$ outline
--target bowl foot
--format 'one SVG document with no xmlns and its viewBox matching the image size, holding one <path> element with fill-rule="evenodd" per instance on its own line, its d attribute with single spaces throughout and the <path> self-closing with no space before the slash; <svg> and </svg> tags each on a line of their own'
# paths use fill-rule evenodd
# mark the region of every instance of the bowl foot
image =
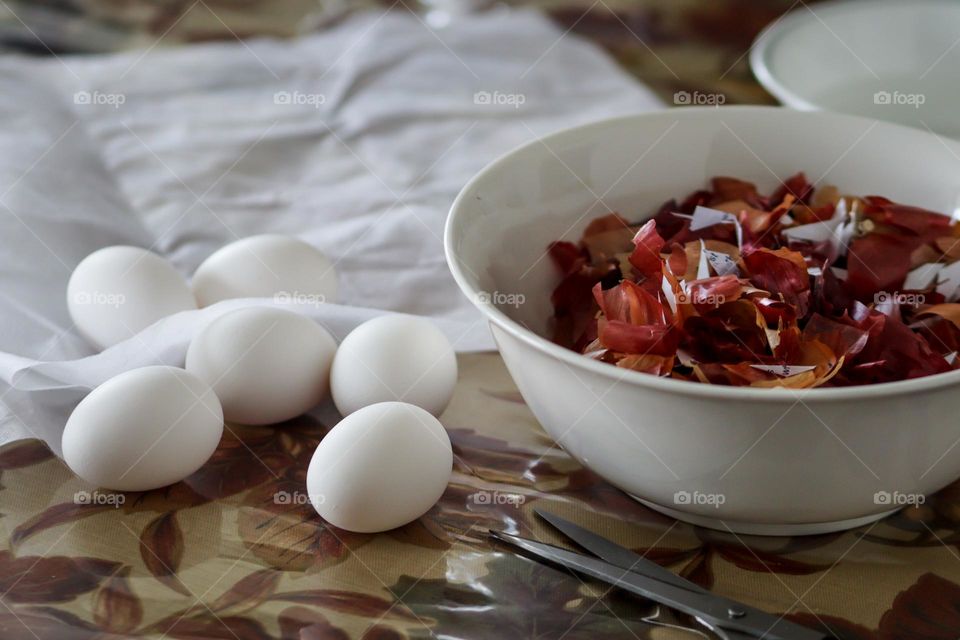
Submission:
<svg viewBox="0 0 960 640">
<path fill-rule="evenodd" d="M 720 531 L 751 535 L 776 536 L 791 536 L 823 534 L 855 528 L 881 519 L 898 511 L 900 508 L 857 518 L 828 522 L 788 524 L 754 523 L 727 520 L 692 514 L 667 507 L 631 495 L 635 500 L 656 511 L 683 522 Z"/>
</svg>

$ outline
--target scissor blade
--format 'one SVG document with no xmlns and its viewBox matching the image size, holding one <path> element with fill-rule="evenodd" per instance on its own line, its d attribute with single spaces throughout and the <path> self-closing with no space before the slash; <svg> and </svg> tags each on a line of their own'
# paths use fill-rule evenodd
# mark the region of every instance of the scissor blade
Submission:
<svg viewBox="0 0 960 640">
<path fill-rule="evenodd" d="M 492 536 L 538 557 L 555 563 L 695 617 L 720 634 L 729 631 L 767 640 L 830 640 L 828 636 L 759 610 L 710 593 L 694 593 L 684 588 L 620 568 L 601 560 L 556 547 L 498 531 L 490 530 Z"/>
<path fill-rule="evenodd" d="M 548 522 L 555 528 L 583 548 L 607 562 L 617 567 L 652 577 L 663 582 L 698 593 L 710 593 L 700 586 L 645 558 L 628 549 L 561 517 L 535 507 L 534 512 Z"/>
</svg>

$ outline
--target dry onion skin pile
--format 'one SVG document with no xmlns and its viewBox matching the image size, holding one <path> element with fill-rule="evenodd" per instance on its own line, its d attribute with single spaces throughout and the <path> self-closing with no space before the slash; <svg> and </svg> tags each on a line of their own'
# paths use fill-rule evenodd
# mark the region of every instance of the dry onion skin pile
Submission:
<svg viewBox="0 0 960 640">
<path fill-rule="evenodd" d="M 816 188 L 799 172 L 769 196 L 761 195 L 752 183 L 729 177 L 713 177 L 709 190 L 697 190 L 681 202 L 670 200 L 645 223 L 632 223 L 614 212 L 591 221 L 578 244 L 559 240 L 549 246 L 550 255 L 564 275 L 553 293 L 555 341 L 588 357 L 652 375 L 719 385 L 800 388 L 873 384 L 921 377 L 957 369 L 960 331 L 960 225 L 948 216 L 874 196 L 844 196 L 834 187 Z"/>
</svg>

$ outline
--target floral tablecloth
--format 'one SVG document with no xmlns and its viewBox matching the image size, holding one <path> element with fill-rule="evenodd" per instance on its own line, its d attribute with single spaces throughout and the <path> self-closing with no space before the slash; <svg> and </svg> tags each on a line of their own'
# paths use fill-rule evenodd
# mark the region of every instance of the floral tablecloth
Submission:
<svg viewBox="0 0 960 640">
<path fill-rule="evenodd" d="M 490 527 L 561 544 L 559 537 L 537 520 L 531 509 L 540 505 L 583 524 L 717 592 L 845 638 L 955 639 L 960 629 L 960 483 L 878 524 L 843 533 L 797 538 L 760 538 L 717 532 L 679 523 L 644 508 L 569 458 L 550 441 L 527 409 L 497 354 L 462 355 L 460 383 L 443 420 L 455 448 L 454 478 L 439 503 L 423 518 L 396 531 L 377 535 L 350 534 L 323 524 L 303 498 L 304 475 L 314 447 L 329 427 L 305 418 L 273 428 L 229 427 L 214 458 L 196 474 L 171 488 L 138 494 L 94 493 L 43 446 L 30 440 L 0 449 L 0 639 L 78 639 L 107 637 L 281 639 L 400 638 L 695 638 L 696 623 L 625 594 L 511 553 L 487 539 Z"/>
</svg>

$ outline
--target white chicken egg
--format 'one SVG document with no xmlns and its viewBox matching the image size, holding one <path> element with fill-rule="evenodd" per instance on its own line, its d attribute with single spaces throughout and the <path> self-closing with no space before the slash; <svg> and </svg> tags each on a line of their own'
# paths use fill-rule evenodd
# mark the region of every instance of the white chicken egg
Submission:
<svg viewBox="0 0 960 640">
<path fill-rule="evenodd" d="M 399 314 L 383 316 L 365 322 L 352 331 L 342 342 L 335 356 L 331 372 L 331 393 L 337 408 L 344 417 L 365 406 L 384 401 L 404 401 L 419 406 L 436 416 L 441 414 L 451 399 L 457 379 L 457 362 L 452 346 L 443 334 L 430 321 L 420 317 Z"/>
<path fill-rule="evenodd" d="M 329 523 L 346 530 L 366 533 L 384 531 L 404 525 L 418 518 L 430 509 L 442 495 L 448 483 L 452 467 L 452 447 L 444 428 L 434 416 L 419 407 L 401 402 L 383 402 L 362 408 L 342 420 L 320 442 L 310 462 L 306 479 L 308 495 L 315 509 Z"/>
<path fill-rule="evenodd" d="M 200 468 L 214 452 L 222 434 L 223 422 L 220 404 L 210 387 L 185 370 L 167 366 L 151 366 L 131 370 L 118 375 L 97 387 L 79 403 L 67 421 L 62 437 L 63 458 L 76 475 L 96 486 L 119 491 L 143 491 L 165 486 L 182 480 Z"/>
<path fill-rule="evenodd" d="M 70 277 L 67 288 L 68 309 L 73 322 L 83 336 L 100 349 L 104 349 L 132 336 L 162 318 L 184 310 L 196 309 L 196 302 L 186 281 L 167 260 L 156 254 L 141 248 L 130 246 L 110 246 L 92 253 L 79 263 Z"/>
<path fill-rule="evenodd" d="M 226 299 L 252 297 L 266 297 L 284 301 L 307 300 L 315 303 L 336 302 L 337 280 L 333 265 L 325 255 L 313 246 L 295 237 L 277 234 L 265 234 L 245 238 L 229 244 L 212 254 L 197 268 L 192 281 L 192 289 L 200 306 L 205 307 Z"/>
<path fill-rule="evenodd" d="M 309 318 L 287 310 L 265 307 L 248 307 L 229 312 L 213 321 L 192 339 L 186 355 L 186 369 L 211 386 L 220 400 L 227 420 L 244 424 L 258 425 L 278 423 L 305 413 L 323 400 L 329 388 L 329 374 L 337 343 L 324 328 Z"/>
</svg>

